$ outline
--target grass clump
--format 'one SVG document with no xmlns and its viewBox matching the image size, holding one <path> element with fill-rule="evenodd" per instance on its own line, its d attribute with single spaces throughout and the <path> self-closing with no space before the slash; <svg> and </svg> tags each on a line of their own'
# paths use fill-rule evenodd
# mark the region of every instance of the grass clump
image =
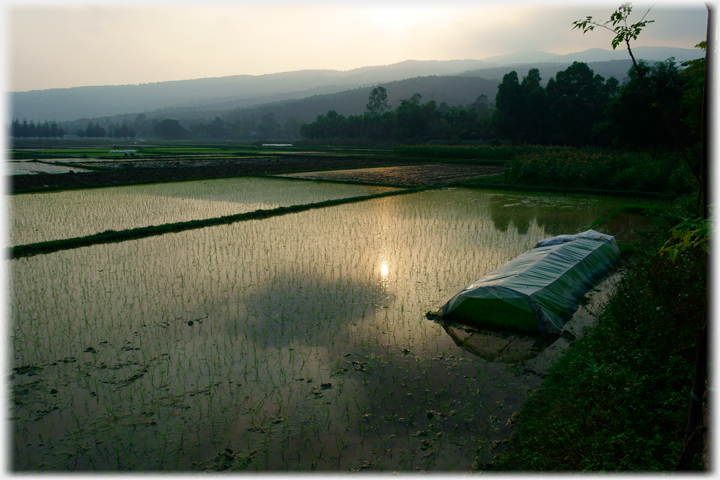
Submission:
<svg viewBox="0 0 720 480">
<path fill-rule="evenodd" d="M 684 251 L 674 263 L 656 253 L 671 226 L 669 219 L 658 218 L 661 228 L 638 245 L 623 280 L 594 328 L 571 347 L 567 354 L 554 365 L 540 389 L 524 403 L 506 451 L 484 467 L 475 463 L 475 468 L 498 471 L 672 471 L 682 449 L 694 368 L 693 360 L 695 338 L 703 319 L 706 298 L 707 256 L 700 251 Z M 702 469 L 698 454 L 694 462 L 695 468 Z"/>
</svg>

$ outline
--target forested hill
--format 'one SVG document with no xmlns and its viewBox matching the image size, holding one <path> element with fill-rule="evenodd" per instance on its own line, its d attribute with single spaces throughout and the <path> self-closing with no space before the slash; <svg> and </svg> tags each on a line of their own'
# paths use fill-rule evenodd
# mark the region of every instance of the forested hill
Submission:
<svg viewBox="0 0 720 480">
<path fill-rule="evenodd" d="M 465 71 L 497 64 L 475 60 L 424 61 L 409 60 L 389 65 L 363 67 L 346 71 L 332 70 L 304 70 L 262 75 L 244 75 L 151 83 L 136 85 L 94 86 L 9 93 L 12 118 L 32 120 L 52 120 L 63 121 L 114 116 L 119 114 L 146 113 L 165 108 L 190 108 L 222 103 L 228 104 L 229 108 L 247 106 L 290 98 L 303 98 L 316 93 L 332 93 L 376 83 L 400 80 L 418 76 L 459 74 Z"/>
<path fill-rule="evenodd" d="M 410 99 L 415 92 L 421 94 L 423 102 L 434 100 L 439 106 L 443 102 L 450 106 L 471 104 L 482 94 L 493 100 L 496 94 L 499 81 L 475 77 L 449 76 L 427 76 L 381 84 L 387 91 L 388 103 L 391 108 L 397 107 L 401 100 Z M 260 106 L 254 108 L 234 110 L 227 115 L 227 120 L 234 120 L 249 116 L 259 117 L 266 113 L 274 113 L 277 120 L 282 123 L 290 116 L 309 122 L 314 121 L 318 115 L 324 114 L 331 110 L 345 116 L 362 114 L 365 110 L 372 87 L 364 87 L 334 94 L 318 95 L 302 99 Z"/>
<path fill-rule="evenodd" d="M 273 113 L 276 121 L 282 124 L 290 117 L 295 117 L 298 121 L 312 122 L 320 115 L 332 110 L 344 115 L 359 115 L 365 111 L 372 85 L 332 94 L 313 95 L 306 98 L 270 103 L 254 107 L 229 110 L 227 104 L 218 104 L 214 107 L 165 109 L 146 114 L 148 120 L 165 118 L 178 120 L 187 125 L 219 117 L 228 122 L 249 118 L 260 119 L 264 114 Z M 414 93 L 421 93 L 423 103 L 434 99 L 439 106 L 443 102 L 450 106 L 471 104 L 481 95 L 486 95 L 491 102 L 497 93 L 499 81 L 473 77 L 449 76 L 427 76 L 392 82 L 382 83 L 387 91 L 389 105 L 394 108 L 403 100 L 409 99 Z M 102 125 L 133 121 L 137 115 L 121 115 L 110 117 L 97 118 L 92 121 Z M 62 122 L 61 126 L 69 133 L 87 126 L 88 118 L 76 121 Z"/>
<path fill-rule="evenodd" d="M 135 116 L 140 113 L 148 114 L 159 109 L 178 108 L 186 119 L 202 110 L 217 111 L 248 107 L 281 100 L 303 98 L 316 94 L 337 92 L 418 77 L 437 75 L 460 75 L 467 71 L 472 76 L 501 80 L 504 74 L 515 68 L 519 74 L 542 65 L 541 75 L 545 80 L 575 61 L 586 62 L 597 73 L 607 78 L 615 75 L 606 73 L 599 63 L 612 64 L 615 59 L 627 60 L 627 52 L 616 50 L 591 49 L 566 55 L 558 55 L 541 52 L 523 52 L 478 60 L 419 61 L 409 60 L 388 65 L 362 67 L 346 71 L 332 70 L 304 70 L 263 75 L 239 75 L 224 77 L 161 82 L 136 85 L 92 86 L 22 92 L 9 92 L 10 117 L 30 121 L 56 120 L 57 122 L 114 116 L 123 114 Z M 663 47 L 639 47 L 635 50 L 636 58 L 651 61 L 661 61 L 673 56 L 679 61 L 697 58 L 697 50 Z"/>
<path fill-rule="evenodd" d="M 179 108 L 160 109 L 147 115 L 151 118 L 171 118 L 180 120 L 209 119 L 220 117 L 231 119 L 238 119 L 245 115 L 260 116 L 266 113 L 274 112 L 277 119 L 284 122 L 287 117 L 292 116 L 305 121 L 314 121 L 316 116 L 334 110 L 343 115 L 360 114 L 364 112 L 371 86 L 337 92 L 319 88 L 307 92 L 302 97 L 279 94 L 258 99 L 249 106 L 245 101 L 231 102 L 224 102 Z M 443 102 L 449 105 L 466 105 L 473 102 L 478 95 L 485 94 L 492 102 L 497 92 L 496 87 L 506 73 L 515 70 L 521 79 L 532 68 L 538 68 L 544 85 L 559 72 L 567 68 L 572 63 L 541 63 L 504 66 L 473 70 L 454 76 L 426 76 L 391 82 L 378 82 L 388 89 L 388 98 L 391 108 L 396 107 L 401 99 L 408 99 L 416 92 L 421 94 L 423 102 L 435 100 L 438 105 Z M 596 62 L 587 64 L 593 71 L 607 79 L 613 76 L 621 82 L 625 77 L 632 64 L 630 59 Z M 464 81 L 458 77 L 472 77 L 489 80 L 480 82 Z M 119 117 L 113 120 L 118 121 L 134 119 L 134 115 Z"/>
</svg>

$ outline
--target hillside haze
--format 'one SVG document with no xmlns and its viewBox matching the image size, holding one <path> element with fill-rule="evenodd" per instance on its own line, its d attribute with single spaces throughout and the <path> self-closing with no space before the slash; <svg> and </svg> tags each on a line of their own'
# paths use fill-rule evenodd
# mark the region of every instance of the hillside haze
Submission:
<svg viewBox="0 0 720 480">
<path fill-rule="evenodd" d="M 280 100 L 301 98 L 320 93 L 333 93 L 375 83 L 399 80 L 420 76 L 455 74 L 495 64 L 474 60 L 432 61 L 417 61 L 412 60 L 386 66 L 364 67 L 344 72 L 335 70 L 307 70 L 255 76 L 247 75 L 118 86 L 93 86 L 11 93 L 12 116 L 19 119 L 38 120 L 52 119 L 60 121 L 154 111 L 158 109 L 190 107 L 206 104 L 228 103 L 228 109 L 254 105 Z"/>
<path fill-rule="evenodd" d="M 521 77 L 531 68 L 539 67 L 544 81 L 575 61 L 586 62 L 597 73 L 605 77 L 614 76 L 620 80 L 624 77 L 630 64 L 626 50 L 589 49 L 583 52 L 561 55 L 539 52 L 524 52 L 476 60 L 428 61 L 410 60 L 389 65 L 363 67 L 347 71 L 329 70 L 305 70 L 255 76 L 244 75 L 131 85 L 109 86 L 93 86 L 9 93 L 11 117 L 31 121 L 55 120 L 60 122 L 73 120 L 152 112 L 181 112 L 192 117 L 205 116 L 274 103 L 342 92 L 418 77 L 439 76 L 465 76 L 499 80 L 508 71 L 515 69 Z M 665 60 L 670 57 L 683 61 L 701 57 L 703 53 L 698 50 L 664 47 L 637 47 L 634 51 L 636 58 L 651 61 Z M 433 92 L 440 92 L 437 80 L 432 80 L 435 90 L 421 92 L 423 99 L 454 104 L 450 86 L 435 98 Z M 356 105 L 351 110 L 340 104 L 334 108 L 340 113 L 361 113 Z M 482 89 L 476 96 L 485 93 L 492 99 L 495 92 L 488 94 Z M 316 105 L 324 104 L 324 100 L 316 98 Z M 390 98 L 395 102 L 394 93 L 389 89 Z M 305 119 L 306 113 L 296 115 Z"/>
</svg>

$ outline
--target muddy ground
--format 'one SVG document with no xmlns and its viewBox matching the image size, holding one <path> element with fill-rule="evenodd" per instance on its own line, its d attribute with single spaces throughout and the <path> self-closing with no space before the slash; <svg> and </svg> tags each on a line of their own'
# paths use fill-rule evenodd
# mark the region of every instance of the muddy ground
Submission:
<svg viewBox="0 0 720 480">
<path fill-rule="evenodd" d="M 369 183 L 384 183 L 409 186 L 440 185 L 461 180 L 502 173 L 504 170 L 504 166 L 457 165 L 450 164 L 435 164 L 431 165 L 420 165 L 370 168 L 359 170 L 343 170 L 319 172 L 311 172 L 288 174 L 283 176 L 302 178 Z"/>
<path fill-rule="evenodd" d="M 96 171 L 81 173 L 14 175 L 7 178 L 8 193 L 16 193 L 148 183 L 231 177 L 250 175 L 281 174 L 330 170 L 343 170 L 342 180 L 406 185 L 411 186 L 432 185 L 501 172 L 503 167 L 463 165 L 408 165 L 366 172 L 348 173 L 352 169 L 386 167 L 395 161 L 389 158 L 353 157 L 294 156 L 290 157 L 276 157 L 188 160 L 169 160 L 101 162 L 73 162 L 74 167 L 95 167 Z M 329 179 L 333 175 L 323 174 Z"/>
</svg>

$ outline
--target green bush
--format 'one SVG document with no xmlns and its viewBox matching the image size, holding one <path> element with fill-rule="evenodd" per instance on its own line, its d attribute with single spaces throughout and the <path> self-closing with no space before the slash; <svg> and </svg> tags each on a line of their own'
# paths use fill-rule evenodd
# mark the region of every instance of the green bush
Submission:
<svg viewBox="0 0 720 480">
<path fill-rule="evenodd" d="M 580 150 L 571 148 L 541 151 L 514 157 L 506 163 L 505 175 L 508 182 L 527 185 L 580 188 L 595 188 L 599 189 L 664 193 L 688 193 L 692 188 L 692 181 L 689 171 L 681 163 L 675 155 L 667 154 L 655 156 L 645 153 L 603 153 L 590 150 Z"/>
</svg>

